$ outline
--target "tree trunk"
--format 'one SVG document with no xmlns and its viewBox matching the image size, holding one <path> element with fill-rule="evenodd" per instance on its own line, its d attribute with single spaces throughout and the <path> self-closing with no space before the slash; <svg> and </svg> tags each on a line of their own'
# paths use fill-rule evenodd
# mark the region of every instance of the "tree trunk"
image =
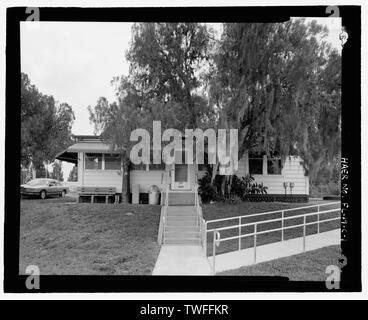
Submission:
<svg viewBox="0 0 368 320">
<path fill-rule="evenodd" d="M 130 203 L 130 170 L 129 159 L 124 159 L 123 162 L 123 169 L 122 188 L 122 197 L 121 201 L 126 204 Z"/>
<path fill-rule="evenodd" d="M 215 178 L 216 178 L 218 167 L 219 165 L 217 160 L 216 163 L 212 165 L 212 170 L 211 183 L 213 186 L 214 182 Z"/>
<path fill-rule="evenodd" d="M 227 191 L 229 198 L 230 196 L 232 191 L 231 189 L 232 185 L 233 175 L 229 176 L 226 176 L 228 185 L 227 186 Z"/>
</svg>

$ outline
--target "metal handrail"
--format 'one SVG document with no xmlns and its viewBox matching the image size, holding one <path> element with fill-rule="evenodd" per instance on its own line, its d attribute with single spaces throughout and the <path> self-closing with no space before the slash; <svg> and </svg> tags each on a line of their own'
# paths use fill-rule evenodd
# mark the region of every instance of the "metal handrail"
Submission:
<svg viewBox="0 0 368 320">
<path fill-rule="evenodd" d="M 266 212 L 253 214 L 249 215 L 236 216 L 227 218 L 216 219 L 212 220 L 208 220 L 207 223 L 213 223 L 222 221 L 226 221 L 240 219 L 250 217 L 258 216 L 276 213 L 286 212 L 300 210 L 316 207 L 318 207 L 318 211 L 321 206 L 325 206 L 339 204 L 342 202 L 332 202 L 330 203 L 320 204 L 316 205 L 300 207 L 296 208 L 285 209 L 281 209 L 279 210 Z"/>
<path fill-rule="evenodd" d="M 319 206 L 317 212 L 303 214 L 295 216 L 285 217 L 255 222 L 226 227 L 210 229 L 206 232 L 213 232 L 213 244 L 212 267 L 212 271 L 214 275 L 216 271 L 216 246 L 219 246 L 220 242 L 239 239 L 239 250 L 241 250 L 241 239 L 252 236 L 254 237 L 254 242 L 253 246 L 254 250 L 254 263 L 256 263 L 257 257 L 257 235 L 275 232 L 276 231 L 282 231 L 282 242 L 284 238 L 284 230 L 303 227 L 303 252 L 305 252 L 306 242 L 306 226 L 311 225 L 317 224 L 317 234 L 321 233 L 320 232 L 320 223 L 338 220 L 342 217 L 331 218 L 320 220 L 320 214 L 331 212 L 340 211 L 339 208 L 322 211 L 319 211 Z M 276 221 L 282 221 L 282 227 L 262 231 L 258 231 L 258 225 L 274 222 Z M 221 237 L 220 231 L 225 230 L 234 229 L 239 227 L 239 235 L 220 239 Z M 303 217 L 303 222 L 304 223 L 285 227 L 283 222 L 286 220 L 300 218 Z M 251 226 L 252 224 L 254 227 L 254 232 L 241 235 L 241 228 L 245 226 Z M 316 215 L 317 215 L 318 219 L 316 221 L 306 222 L 306 217 Z M 207 233 L 206 236 L 207 239 Z"/>
<path fill-rule="evenodd" d="M 195 203 L 197 220 L 197 224 L 199 227 L 199 228 L 201 243 L 202 248 L 204 248 L 204 243 L 205 243 L 204 239 L 205 239 L 207 233 L 204 230 L 204 226 L 205 226 L 203 217 L 200 206 L 199 201 L 198 188 L 198 184 L 195 182 L 193 182 L 193 187 L 195 195 Z"/>
<path fill-rule="evenodd" d="M 286 217 L 278 218 L 249 223 L 241 224 L 234 225 L 225 227 L 209 229 L 207 232 L 210 232 L 214 230 L 220 231 L 224 230 L 233 229 L 240 227 L 244 227 L 256 224 L 264 224 L 278 221 L 295 219 L 300 218 L 306 216 L 310 216 L 314 215 L 328 213 L 328 212 L 341 211 L 339 210 L 341 209 L 337 208 L 335 209 L 331 209 L 323 211 L 319 211 L 314 213 L 309 213 L 298 215 Z M 320 220 L 322 222 L 326 220 Z M 206 223 L 210 222 L 211 221 L 207 221 Z"/>
<path fill-rule="evenodd" d="M 168 201 L 169 187 L 168 176 L 166 173 L 165 191 L 165 202 L 164 206 L 163 221 L 163 230 L 162 228 L 163 236 L 163 244 L 165 244 L 165 236 L 166 222 L 167 218 L 168 204 L 169 203 Z"/>
<path fill-rule="evenodd" d="M 289 226 L 281 228 L 277 228 L 269 230 L 260 231 L 256 233 L 257 235 L 269 233 L 277 231 L 291 229 L 301 227 L 305 225 L 307 226 L 310 225 L 317 224 L 318 222 L 318 221 L 314 221 L 310 222 L 296 225 Z M 253 233 L 249 233 L 241 235 L 240 237 L 238 236 L 236 236 L 224 238 L 221 239 L 221 242 L 224 241 L 232 240 L 240 238 L 244 238 L 249 236 L 253 236 L 255 235 L 254 231 Z M 340 217 L 336 218 L 327 219 L 319 221 L 319 222 L 320 223 L 322 223 L 330 221 L 338 220 L 341 218 Z M 214 229 L 213 231 L 215 231 L 219 232 L 218 230 Z M 258 226 L 258 224 L 256 223 L 254 224 Z"/>
</svg>

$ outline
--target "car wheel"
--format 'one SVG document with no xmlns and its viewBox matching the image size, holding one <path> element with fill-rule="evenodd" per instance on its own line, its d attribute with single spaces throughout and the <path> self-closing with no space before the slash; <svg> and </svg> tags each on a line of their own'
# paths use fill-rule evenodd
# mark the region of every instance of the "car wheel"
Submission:
<svg viewBox="0 0 368 320">
<path fill-rule="evenodd" d="M 42 190 L 40 193 L 40 197 L 41 199 L 45 199 L 47 195 L 45 190 Z"/>
<path fill-rule="evenodd" d="M 61 197 L 65 197 L 66 193 L 66 191 L 64 190 L 62 190 L 61 195 Z"/>
</svg>

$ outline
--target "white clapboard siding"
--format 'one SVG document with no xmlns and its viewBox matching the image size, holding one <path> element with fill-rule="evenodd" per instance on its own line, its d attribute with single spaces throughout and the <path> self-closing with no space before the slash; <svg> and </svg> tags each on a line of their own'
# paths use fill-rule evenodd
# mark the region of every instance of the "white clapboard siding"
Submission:
<svg viewBox="0 0 368 320">
<path fill-rule="evenodd" d="M 130 173 L 130 186 L 131 190 L 133 190 L 132 188 L 134 184 L 139 184 L 140 188 L 139 187 L 140 193 L 148 193 L 149 188 L 151 185 L 155 185 L 159 187 L 160 188 L 162 188 L 162 175 L 163 175 L 165 171 L 163 170 L 153 170 L 149 171 L 141 170 L 132 170 Z"/>
<path fill-rule="evenodd" d="M 267 192 L 269 194 L 284 194 L 285 190 L 283 186 L 283 182 L 293 182 L 295 187 L 291 190 L 293 194 L 309 194 L 309 190 L 308 177 L 305 176 L 303 167 L 301 164 L 301 158 L 297 157 L 287 157 L 285 160 L 284 165 L 282 169 L 281 175 L 253 175 L 257 183 L 262 183 L 268 187 Z M 237 175 L 240 177 L 245 175 L 247 171 L 247 159 L 245 155 L 238 163 L 238 170 Z M 287 194 L 290 194 L 290 188 L 287 189 Z"/>
<path fill-rule="evenodd" d="M 121 193 L 122 191 L 122 176 L 121 171 L 115 170 L 84 170 L 84 177 L 83 186 L 87 186 L 110 187 L 114 187 L 116 188 L 116 192 Z"/>
<path fill-rule="evenodd" d="M 283 186 L 283 182 L 294 182 L 294 187 L 292 190 L 292 194 L 309 194 L 309 182 L 308 177 L 305 176 L 303 167 L 301 164 L 301 158 L 297 157 L 287 157 L 285 160 L 281 175 L 252 175 L 258 183 L 262 183 L 268 187 L 267 192 L 269 194 L 284 194 L 285 190 Z M 238 170 L 236 174 L 240 177 L 244 177 L 248 173 L 247 155 L 238 161 Z M 203 177 L 206 171 L 199 171 L 198 174 L 199 178 Z M 290 194 L 290 188 L 287 189 L 287 194 Z"/>
<path fill-rule="evenodd" d="M 132 170 L 130 173 L 130 183 L 131 191 L 134 184 L 139 184 L 140 188 L 140 193 L 148 193 L 150 185 L 155 185 L 162 188 L 165 181 L 163 181 L 165 170 L 148 170 L 150 171 L 142 170 Z M 189 181 L 190 185 L 195 178 L 195 168 L 192 163 L 189 167 Z"/>
</svg>

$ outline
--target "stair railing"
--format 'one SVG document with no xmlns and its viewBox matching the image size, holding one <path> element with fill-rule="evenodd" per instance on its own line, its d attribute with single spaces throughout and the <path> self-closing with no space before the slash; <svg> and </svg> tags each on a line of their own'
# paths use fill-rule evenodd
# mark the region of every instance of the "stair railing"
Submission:
<svg viewBox="0 0 368 320">
<path fill-rule="evenodd" d="M 163 230 L 162 228 L 163 235 L 162 240 L 163 238 L 163 244 L 165 244 L 165 234 L 167 219 L 167 215 L 169 200 L 169 184 L 168 173 L 166 173 L 165 176 L 165 187 L 164 185 L 165 193 L 164 211 L 163 214 Z"/>
<path fill-rule="evenodd" d="M 207 233 L 204 228 L 205 228 L 206 225 L 202 214 L 202 209 L 200 205 L 198 190 L 197 176 L 196 174 L 196 178 L 194 184 L 193 182 L 193 187 L 195 195 L 195 202 L 197 221 L 197 226 L 199 227 L 200 237 L 200 243 L 202 247 L 204 249 L 205 241 L 206 243 L 205 238 L 207 235 Z"/>
</svg>

